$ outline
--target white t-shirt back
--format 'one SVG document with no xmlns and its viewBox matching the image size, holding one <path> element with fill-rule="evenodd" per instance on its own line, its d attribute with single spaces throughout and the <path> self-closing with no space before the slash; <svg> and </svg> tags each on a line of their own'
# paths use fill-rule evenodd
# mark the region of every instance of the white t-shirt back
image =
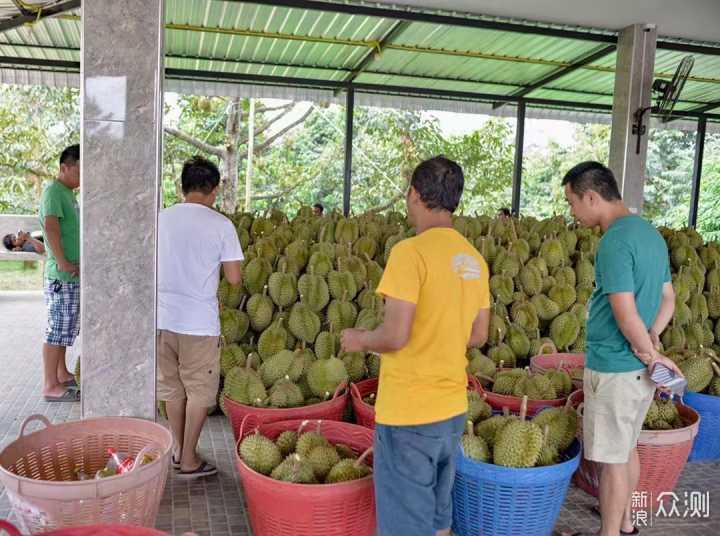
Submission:
<svg viewBox="0 0 720 536">
<path fill-rule="evenodd" d="M 218 336 L 220 332 L 219 313 L 217 294 L 222 262 L 243 260 L 244 256 L 233 223 L 217 211 L 197 203 L 181 203 L 160 211 L 158 229 L 158 328 L 182 334 L 205 336 Z"/>
</svg>

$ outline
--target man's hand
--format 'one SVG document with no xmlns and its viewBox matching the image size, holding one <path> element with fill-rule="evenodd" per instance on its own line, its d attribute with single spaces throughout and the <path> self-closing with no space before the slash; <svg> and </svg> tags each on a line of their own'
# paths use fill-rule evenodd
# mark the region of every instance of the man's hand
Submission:
<svg viewBox="0 0 720 536">
<path fill-rule="evenodd" d="M 365 345 L 363 340 L 366 329 L 357 328 L 355 329 L 346 329 L 341 332 L 341 350 L 348 353 L 357 352 L 362 352 L 366 351 Z"/>
<path fill-rule="evenodd" d="M 79 270 L 80 272 L 79 264 L 72 263 L 66 260 L 57 261 L 57 266 L 59 271 L 63 272 L 67 272 L 74 276 L 79 276 Z"/>
<path fill-rule="evenodd" d="M 659 363 L 665 366 L 680 377 L 684 377 L 684 375 L 675 362 L 666 356 L 663 355 L 656 351 L 655 350 L 652 355 L 636 352 L 637 357 L 647 365 L 649 370 L 651 373 L 654 366 Z"/>
</svg>

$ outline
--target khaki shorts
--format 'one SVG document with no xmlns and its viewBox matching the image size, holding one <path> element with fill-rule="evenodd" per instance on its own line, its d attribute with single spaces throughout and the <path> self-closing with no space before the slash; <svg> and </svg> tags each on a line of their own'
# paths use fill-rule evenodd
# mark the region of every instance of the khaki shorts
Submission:
<svg viewBox="0 0 720 536">
<path fill-rule="evenodd" d="M 180 334 L 166 330 L 159 330 L 157 335 L 158 343 L 158 384 L 157 389 L 158 399 L 164 401 L 175 401 L 187 399 L 199 405 L 210 407 L 216 405 L 220 374 L 220 357 L 219 336 L 199 336 Z"/>
<path fill-rule="evenodd" d="M 656 387 L 650 378 L 647 369 L 622 373 L 602 373 L 585 368 L 584 375 L 583 446 L 585 459 L 603 463 L 627 463 L 632 450 L 636 447 L 645 417 L 652 401 Z"/>
</svg>

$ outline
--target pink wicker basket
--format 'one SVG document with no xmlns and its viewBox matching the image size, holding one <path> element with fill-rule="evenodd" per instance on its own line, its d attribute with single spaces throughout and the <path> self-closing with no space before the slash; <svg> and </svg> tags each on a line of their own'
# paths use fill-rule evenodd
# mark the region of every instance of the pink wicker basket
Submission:
<svg viewBox="0 0 720 536">
<path fill-rule="evenodd" d="M 698 430 L 700 418 L 697 411 L 676 401 L 676 406 L 685 426 L 679 429 L 667 430 L 643 430 L 640 435 L 637 447 L 641 465 L 640 478 L 636 491 L 647 493 L 652 508 L 659 508 L 660 504 L 657 500 L 661 493 L 673 491 L 685 466 Z M 599 493 L 599 467 L 595 462 L 582 458 L 579 468 L 574 477 L 575 484 L 589 494 L 597 497 Z M 578 410 L 578 438 L 582 440 L 582 413 L 583 391 L 577 391 L 571 395 L 571 402 Z"/>
<path fill-rule="evenodd" d="M 43 536 L 170 536 L 166 533 L 158 530 L 142 527 L 123 525 L 92 525 L 88 526 L 60 529 L 43 533 Z M 19 530 L 13 525 L 6 521 L 0 520 L 0 531 L 4 530 L 8 536 L 22 536 Z"/>
<path fill-rule="evenodd" d="M 581 373 L 578 377 L 572 377 L 575 370 L 583 371 L 585 363 L 585 353 L 559 353 L 548 343 L 541 347 L 541 353 L 530 358 L 530 368 L 533 373 L 544 373 L 552 369 L 557 369 L 560 365 L 572 378 L 573 386 L 577 389 L 583 388 L 583 381 Z M 555 352 L 548 354 L 543 354 L 542 350 L 546 345 L 551 346 Z"/>
<path fill-rule="evenodd" d="M 24 531 L 32 534 L 70 527 L 100 524 L 123 524 L 153 527 L 166 481 L 173 439 L 170 431 L 154 422 L 128 417 L 103 417 L 52 425 L 43 415 L 31 415 L 23 424 L 18 438 L 0 453 L 0 483 L 5 486 L 10 501 Z M 127 473 L 112 477 L 79 481 L 74 480 L 76 468 L 92 475 L 107 464 L 107 448 L 113 448 L 138 459 L 146 452 L 151 452 L 158 457 L 147 465 L 139 465 Z M 46 428 L 26 435 L 26 427 L 33 421 L 41 421 Z"/>
</svg>

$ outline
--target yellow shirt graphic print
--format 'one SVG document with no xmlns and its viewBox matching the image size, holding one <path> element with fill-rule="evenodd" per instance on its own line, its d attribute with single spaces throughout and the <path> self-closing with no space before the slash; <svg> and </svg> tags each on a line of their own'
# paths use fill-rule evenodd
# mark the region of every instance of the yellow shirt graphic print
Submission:
<svg viewBox="0 0 720 536">
<path fill-rule="evenodd" d="M 416 425 L 442 421 L 467 411 L 466 346 L 470 336 L 473 322 L 481 308 L 490 308 L 489 273 L 486 261 L 464 237 L 452 228 L 432 228 L 414 237 L 401 241 L 393 247 L 377 291 L 381 295 L 416 304 L 415 318 L 407 345 L 399 351 L 382 354 L 378 394 L 376 405 L 376 422 L 389 425 Z"/>
</svg>

